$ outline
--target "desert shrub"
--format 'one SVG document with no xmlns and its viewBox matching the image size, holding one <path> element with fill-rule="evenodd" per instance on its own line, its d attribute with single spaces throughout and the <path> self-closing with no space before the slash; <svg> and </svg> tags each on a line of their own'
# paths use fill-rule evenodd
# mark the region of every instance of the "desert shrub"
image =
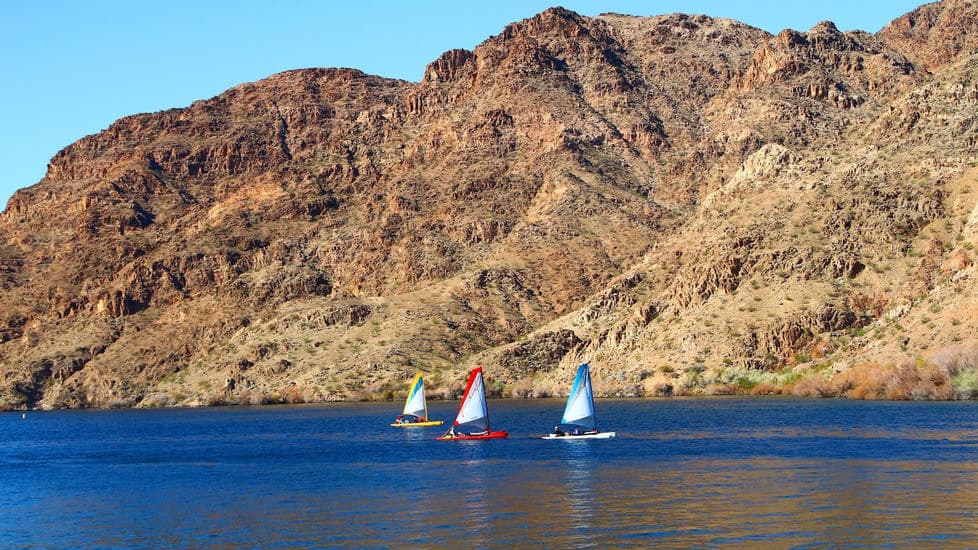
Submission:
<svg viewBox="0 0 978 550">
<path fill-rule="evenodd" d="M 734 395 L 742 393 L 736 384 L 724 384 L 720 385 L 712 384 L 705 388 L 704 393 L 711 395 Z"/>
<path fill-rule="evenodd" d="M 742 376 L 737 379 L 735 383 L 738 388 L 743 391 L 749 391 L 756 387 L 759 383 L 758 381 L 751 378 L 747 376 Z"/>
<path fill-rule="evenodd" d="M 825 380 L 823 376 L 816 374 L 803 377 L 796 382 L 791 388 L 791 394 L 800 397 L 831 397 L 835 396 L 833 389 Z"/>
<path fill-rule="evenodd" d="M 767 382 L 759 382 L 749 390 L 752 395 L 777 395 L 782 393 L 782 389 L 774 384 Z"/>
<path fill-rule="evenodd" d="M 602 378 L 596 378 L 592 379 L 593 390 L 595 397 L 620 397 L 629 396 L 635 387 L 642 388 L 639 384 L 630 384 L 626 383 L 624 377 L 616 376 L 610 379 Z M 552 382 L 547 381 L 538 384 L 537 391 L 546 393 L 545 397 L 549 397 L 566 396 L 569 390 L 567 387 L 554 386 Z M 639 389 L 641 395 L 645 390 Z"/>
<path fill-rule="evenodd" d="M 776 374 L 758 369 L 750 369 L 729 366 L 713 371 L 707 371 L 702 378 L 702 384 L 719 387 L 708 388 L 708 392 L 724 394 L 731 393 L 749 393 L 759 384 L 765 383 L 770 384 L 776 384 Z"/>
<path fill-rule="evenodd" d="M 509 386 L 509 393 L 508 397 L 515 398 L 529 398 L 532 394 L 533 384 L 532 379 L 524 378 L 517 381 Z"/>
<path fill-rule="evenodd" d="M 950 381 L 945 370 L 932 363 L 920 364 L 916 366 L 918 379 L 911 389 L 910 398 L 916 400 L 945 400 L 953 398 L 953 392 Z"/>
<path fill-rule="evenodd" d="M 396 380 L 388 380 L 374 383 L 370 386 L 371 392 L 378 395 L 376 399 L 388 401 L 404 399 L 408 393 L 404 390 L 405 382 L 398 379 Z M 295 389 L 294 385 L 291 389 Z"/>
<path fill-rule="evenodd" d="M 550 381 L 537 380 L 527 377 L 507 386 L 500 395 L 509 397 L 522 398 L 547 398 L 555 395 L 553 392 L 553 385 Z M 599 393 L 596 388 L 595 394 Z M 599 383 L 597 387 L 601 387 Z"/>
<path fill-rule="evenodd" d="M 786 386 L 793 385 L 801 379 L 803 375 L 800 373 L 788 368 L 784 368 L 775 373 L 772 382 L 777 385 Z"/>
<path fill-rule="evenodd" d="M 963 399 L 969 399 L 978 398 L 978 346 L 972 344 L 966 347 L 960 346 L 940 350 L 933 355 L 933 362 L 950 382 L 952 398 Z"/>
<path fill-rule="evenodd" d="M 440 389 L 441 398 L 448 400 L 459 400 L 464 392 L 465 382 L 458 380 L 448 380 L 444 384 Z M 436 393 L 433 389 L 432 394 Z"/>
<path fill-rule="evenodd" d="M 913 365 L 904 365 L 897 367 L 875 363 L 863 363 L 855 366 L 834 377 L 831 383 L 836 394 L 853 399 L 897 399 L 901 400 L 910 399 L 912 387 L 919 378 Z"/>
<path fill-rule="evenodd" d="M 875 363 L 865 363 L 857 365 L 833 377 L 830 383 L 832 394 L 853 399 L 927 400 L 966 399 L 978 396 L 978 370 L 970 367 L 961 367 L 959 363 L 952 363 L 948 367 L 918 359 L 913 363 L 908 362 L 898 365 L 890 365 Z"/>
<path fill-rule="evenodd" d="M 542 384 L 535 387 L 533 393 L 533 398 L 549 398 L 554 396 L 553 389 L 550 384 Z M 597 395 L 606 395 L 601 393 L 597 393 Z"/>
<path fill-rule="evenodd" d="M 705 384 L 702 372 L 702 370 L 692 367 L 684 373 L 680 378 L 678 383 L 680 388 L 687 391 L 698 388 L 702 388 Z"/>
<path fill-rule="evenodd" d="M 912 364 L 904 364 L 897 367 L 888 369 L 888 376 L 884 376 L 885 390 L 885 396 L 887 399 L 900 400 L 908 400 L 913 397 L 915 388 L 917 389 L 919 395 L 926 395 L 920 391 L 927 388 L 920 384 L 921 380 L 919 373 Z"/>
<path fill-rule="evenodd" d="M 485 386 L 485 390 L 488 398 L 498 398 L 502 397 L 504 392 L 505 386 L 503 382 L 499 380 L 494 380 L 486 382 Z"/>
<path fill-rule="evenodd" d="M 973 399 L 978 398 L 978 368 L 966 368 L 959 371 L 953 378 L 951 383 L 956 397 L 960 399 Z"/>
<path fill-rule="evenodd" d="M 666 382 L 659 382 L 654 385 L 651 389 L 651 394 L 657 396 L 672 396 L 674 393 L 674 387 L 670 384 Z"/>
<path fill-rule="evenodd" d="M 727 368 L 722 368 L 718 369 L 705 370 L 702 376 L 701 385 L 705 386 L 718 385 L 728 385 L 737 377 L 738 373 L 737 369 Z"/>
</svg>

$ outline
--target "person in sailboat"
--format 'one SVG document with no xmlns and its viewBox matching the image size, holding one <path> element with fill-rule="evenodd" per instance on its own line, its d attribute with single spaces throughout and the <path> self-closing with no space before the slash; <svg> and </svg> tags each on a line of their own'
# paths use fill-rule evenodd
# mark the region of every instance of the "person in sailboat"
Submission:
<svg viewBox="0 0 978 550">
<path fill-rule="evenodd" d="M 553 434 L 559 437 L 567 434 L 564 431 L 560 429 L 559 425 L 555 426 L 554 427 Z"/>
</svg>

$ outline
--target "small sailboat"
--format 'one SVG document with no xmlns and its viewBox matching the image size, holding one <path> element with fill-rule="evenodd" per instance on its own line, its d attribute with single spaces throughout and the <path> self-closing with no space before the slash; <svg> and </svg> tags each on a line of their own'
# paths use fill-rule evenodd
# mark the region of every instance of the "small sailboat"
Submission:
<svg viewBox="0 0 978 550">
<path fill-rule="evenodd" d="M 560 425 L 556 426 L 553 432 L 541 438 L 545 439 L 602 439 L 615 437 L 616 432 L 600 432 L 596 427 L 592 389 L 588 362 L 579 366 L 568 398 Z"/>
<path fill-rule="evenodd" d="M 468 382 L 460 404 L 456 418 L 452 426 L 439 440 L 477 440 L 503 438 L 508 436 L 507 431 L 492 431 L 489 423 L 482 367 L 477 367 L 470 372 Z"/>
<path fill-rule="evenodd" d="M 408 393 L 402 414 L 397 417 L 390 425 L 393 427 L 425 427 L 442 425 L 444 421 L 428 419 L 424 387 L 424 382 L 422 373 L 418 372 L 415 377 Z"/>
</svg>

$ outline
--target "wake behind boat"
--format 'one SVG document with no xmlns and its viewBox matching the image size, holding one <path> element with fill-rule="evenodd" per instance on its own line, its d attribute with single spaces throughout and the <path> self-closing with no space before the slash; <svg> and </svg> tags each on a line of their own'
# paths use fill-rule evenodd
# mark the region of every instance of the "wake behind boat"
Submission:
<svg viewBox="0 0 978 550">
<path fill-rule="evenodd" d="M 393 427 L 425 427 L 443 425 L 443 420 L 429 420 L 427 414 L 426 402 L 424 388 L 424 382 L 422 373 L 418 372 L 415 377 L 407 396 L 402 414 L 397 417 L 394 422 L 390 424 Z"/>
<path fill-rule="evenodd" d="M 503 438 L 509 436 L 507 431 L 492 431 L 489 423 L 482 368 L 478 367 L 471 371 L 467 385 L 461 401 L 456 418 L 452 426 L 447 432 L 437 439 L 442 440 L 477 440 Z"/>
<path fill-rule="evenodd" d="M 616 437 L 616 432 L 602 432 L 597 429 L 594 411 L 593 395 L 589 370 L 589 364 L 585 363 L 579 366 L 577 373 L 568 398 L 560 425 L 556 426 L 553 432 L 541 438 L 544 439 L 604 439 Z"/>
</svg>

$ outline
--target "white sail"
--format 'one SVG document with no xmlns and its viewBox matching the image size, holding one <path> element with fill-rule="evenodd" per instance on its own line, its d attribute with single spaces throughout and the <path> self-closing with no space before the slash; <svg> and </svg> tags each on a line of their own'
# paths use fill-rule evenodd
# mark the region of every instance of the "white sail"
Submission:
<svg viewBox="0 0 978 550">
<path fill-rule="evenodd" d="M 406 415 L 414 415 L 423 418 L 427 418 L 423 376 L 419 372 L 415 378 L 406 400 L 403 412 Z"/>
<path fill-rule="evenodd" d="M 570 392 L 561 423 L 584 426 L 589 429 L 596 429 L 591 382 L 589 372 L 589 366 L 586 362 L 580 366 Z"/>
<path fill-rule="evenodd" d="M 465 395 L 463 397 L 455 422 L 456 426 L 465 425 L 470 428 L 483 431 L 487 431 L 489 427 L 487 406 L 483 380 L 482 369 L 478 368 L 472 371 Z"/>
<path fill-rule="evenodd" d="M 553 432 L 541 438 L 553 440 L 600 439 L 614 438 L 617 432 L 598 432 L 596 425 L 592 389 L 589 371 L 589 365 L 586 363 L 579 366 L 576 376 L 569 395 L 562 419 L 560 424 L 574 426 L 571 431 L 562 431 L 559 426 L 555 427 Z"/>
</svg>

